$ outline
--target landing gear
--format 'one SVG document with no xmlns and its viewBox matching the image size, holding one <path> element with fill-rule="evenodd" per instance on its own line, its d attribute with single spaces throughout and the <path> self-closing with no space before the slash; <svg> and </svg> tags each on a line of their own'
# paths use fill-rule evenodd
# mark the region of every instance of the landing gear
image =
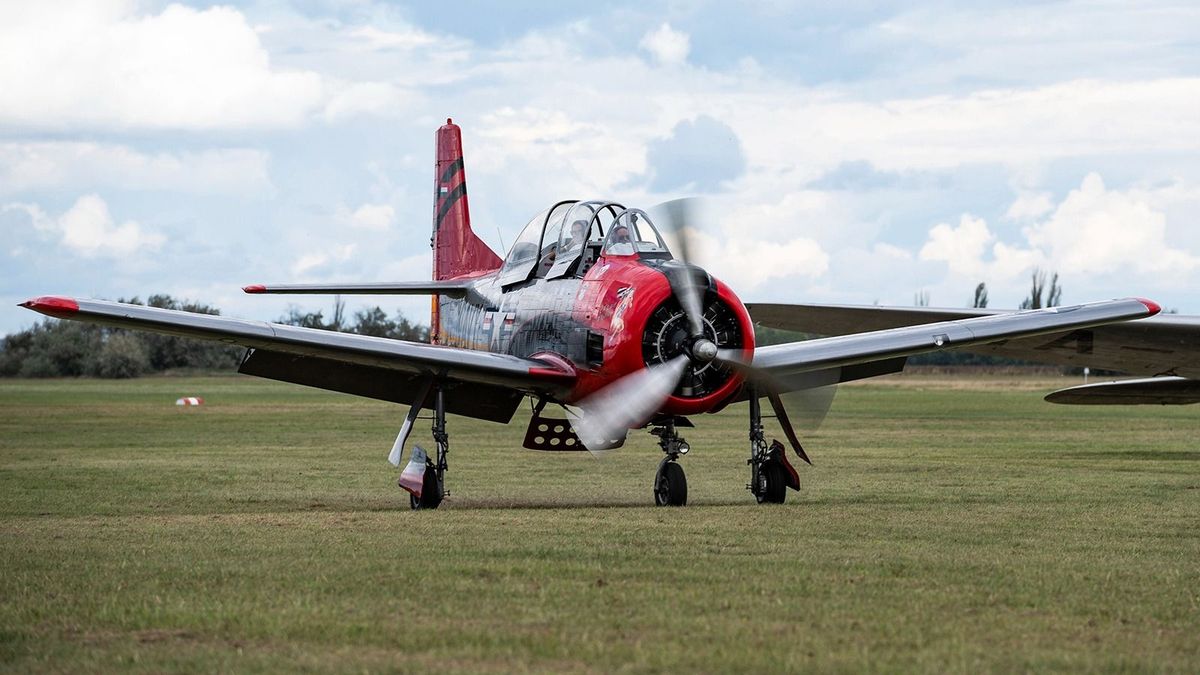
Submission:
<svg viewBox="0 0 1200 675">
<path fill-rule="evenodd" d="M 447 493 L 444 486 L 445 474 L 447 469 L 448 439 L 445 422 L 446 409 L 443 389 L 439 385 L 435 390 L 434 412 L 432 434 L 435 445 L 435 456 L 428 459 L 422 476 L 420 497 L 410 491 L 410 506 L 413 510 L 436 509 L 442 502 Z"/>
<path fill-rule="evenodd" d="M 656 476 L 654 490 L 655 505 L 660 506 L 682 506 L 686 504 L 687 498 L 687 484 L 685 472 L 680 464 L 669 458 L 664 458 L 660 464 Z"/>
<path fill-rule="evenodd" d="M 690 450 L 690 445 L 675 431 L 675 418 L 669 418 L 650 432 L 658 437 L 660 447 L 666 455 L 659 465 L 654 484 L 654 495 L 656 506 L 684 506 L 687 500 L 687 485 L 686 476 L 682 466 L 677 463 L 677 459 Z"/>
<path fill-rule="evenodd" d="M 799 476 L 788 460 L 783 446 L 777 439 L 768 446 L 763 430 L 760 402 L 755 392 L 750 390 L 750 457 L 747 462 L 751 469 L 750 483 L 746 486 L 754 495 L 758 503 L 768 503 L 781 504 L 785 502 L 788 488 L 799 489 Z"/>
</svg>

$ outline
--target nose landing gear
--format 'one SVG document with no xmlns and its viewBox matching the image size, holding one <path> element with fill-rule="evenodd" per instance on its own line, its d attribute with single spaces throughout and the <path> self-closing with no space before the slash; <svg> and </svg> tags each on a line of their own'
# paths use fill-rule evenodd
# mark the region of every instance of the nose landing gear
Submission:
<svg viewBox="0 0 1200 675">
<path fill-rule="evenodd" d="M 675 418 L 669 418 L 650 432 L 659 438 L 659 444 L 666 456 L 660 463 L 654 482 L 654 495 L 656 506 L 684 506 L 687 501 L 687 485 L 686 476 L 682 466 L 677 463 L 677 459 L 690 450 L 690 445 L 675 431 Z"/>
</svg>

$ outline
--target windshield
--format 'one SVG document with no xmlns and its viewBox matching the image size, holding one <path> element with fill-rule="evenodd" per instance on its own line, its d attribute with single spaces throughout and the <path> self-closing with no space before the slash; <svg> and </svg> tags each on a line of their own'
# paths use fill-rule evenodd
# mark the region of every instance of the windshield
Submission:
<svg viewBox="0 0 1200 675">
<path fill-rule="evenodd" d="M 500 282 L 504 285 L 526 281 L 539 261 L 547 258 L 552 261 L 563 219 L 573 202 L 561 202 L 553 207 L 541 212 L 528 222 L 512 246 L 499 275 Z"/>
<path fill-rule="evenodd" d="M 628 209 L 619 215 L 613 222 L 604 243 L 603 254 L 615 256 L 632 255 L 642 253 L 669 253 L 669 250 L 655 228 L 649 216 L 641 209 Z"/>
</svg>

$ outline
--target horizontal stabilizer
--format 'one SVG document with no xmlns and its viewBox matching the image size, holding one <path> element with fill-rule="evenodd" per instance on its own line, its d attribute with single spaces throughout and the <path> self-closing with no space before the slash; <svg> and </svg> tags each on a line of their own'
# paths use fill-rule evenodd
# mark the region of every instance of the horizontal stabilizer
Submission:
<svg viewBox="0 0 1200 675">
<path fill-rule="evenodd" d="M 477 291 L 473 279 L 457 280 L 400 282 L 384 282 L 337 284 L 255 284 L 244 286 L 243 291 L 249 294 L 327 294 L 350 295 L 442 295 L 453 298 L 466 299 L 471 305 L 486 306 L 492 304 Z"/>
<path fill-rule="evenodd" d="M 447 281 L 384 282 L 338 284 L 255 284 L 244 286 L 243 291 L 249 294 L 331 294 L 400 295 L 423 295 L 440 294 L 455 297 L 465 297 L 470 287 L 470 282 L 466 281 L 451 280 Z"/>
<path fill-rule="evenodd" d="M 1178 377 L 1153 377 L 1082 385 L 1058 390 L 1047 395 L 1044 400 L 1053 403 L 1075 405 L 1178 405 L 1200 403 L 1200 380 Z"/>
</svg>

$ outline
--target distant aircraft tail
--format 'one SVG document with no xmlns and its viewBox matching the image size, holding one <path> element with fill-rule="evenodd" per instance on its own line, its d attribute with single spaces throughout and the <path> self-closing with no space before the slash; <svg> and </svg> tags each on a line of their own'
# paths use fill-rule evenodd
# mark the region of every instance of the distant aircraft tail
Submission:
<svg viewBox="0 0 1200 675">
<path fill-rule="evenodd" d="M 433 280 L 442 280 L 496 270 L 501 266 L 502 260 L 471 230 L 460 129 L 449 119 L 436 133 L 435 202 L 432 245 L 434 253 Z"/>
</svg>

